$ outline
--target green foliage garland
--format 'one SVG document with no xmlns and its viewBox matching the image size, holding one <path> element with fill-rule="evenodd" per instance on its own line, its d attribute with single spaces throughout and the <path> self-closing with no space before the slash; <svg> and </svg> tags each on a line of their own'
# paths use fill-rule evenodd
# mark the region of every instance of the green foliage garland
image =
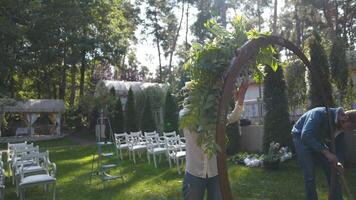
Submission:
<svg viewBox="0 0 356 200">
<path fill-rule="evenodd" d="M 191 80 L 189 95 L 184 101 L 185 107 L 190 111 L 180 119 L 180 124 L 181 128 L 189 128 L 198 134 L 198 143 L 206 153 L 210 155 L 215 154 L 219 148 L 215 142 L 216 129 L 217 110 L 221 93 L 223 82 L 222 78 L 224 73 L 230 65 L 230 61 L 234 56 L 234 51 L 246 42 L 248 38 L 254 39 L 264 36 L 253 30 L 247 33 L 246 28 L 246 22 L 240 17 L 236 17 L 231 21 L 232 31 L 228 31 L 220 26 L 213 20 L 208 21 L 205 25 L 208 30 L 214 38 L 205 44 L 193 44 L 190 54 L 189 60 L 185 64 L 185 69 L 190 72 Z M 247 69 L 241 76 L 246 76 L 247 74 L 254 73 L 256 78 L 261 80 L 263 73 L 257 68 L 253 67 L 261 64 L 268 64 L 274 68 L 276 65 L 276 60 L 272 57 L 275 52 L 272 46 L 268 46 L 259 50 L 259 54 L 252 61 Z"/>
</svg>

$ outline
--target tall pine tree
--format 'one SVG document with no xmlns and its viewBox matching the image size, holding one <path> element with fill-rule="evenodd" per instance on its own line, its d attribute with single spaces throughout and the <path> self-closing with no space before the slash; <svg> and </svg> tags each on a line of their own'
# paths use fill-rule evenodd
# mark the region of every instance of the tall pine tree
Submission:
<svg viewBox="0 0 356 200">
<path fill-rule="evenodd" d="M 111 122 L 114 133 L 121 133 L 125 131 L 124 126 L 124 116 L 122 107 L 122 103 L 120 97 L 118 97 L 116 102 L 115 105 L 114 110 L 114 114 Z"/>
<path fill-rule="evenodd" d="M 326 54 L 324 49 L 321 43 L 321 38 L 319 34 L 314 30 L 313 37 L 310 41 L 310 56 L 312 68 L 310 69 L 313 71 L 309 71 L 309 90 L 308 97 L 309 95 L 310 104 L 309 108 L 313 108 L 321 106 L 326 106 L 326 105 L 330 106 L 334 105 L 332 94 L 332 90 L 330 80 L 330 76 L 329 67 Z M 323 95 L 323 94 L 325 95 L 325 100 Z"/>
<path fill-rule="evenodd" d="M 277 71 L 273 71 L 272 68 L 267 66 L 265 69 L 266 74 L 264 82 L 263 100 L 265 110 L 264 123 L 263 151 L 268 153 L 269 145 L 272 141 L 277 142 L 284 146 L 291 146 L 290 122 L 289 117 L 288 108 L 288 104 L 286 92 L 286 86 L 283 74 L 283 70 L 281 66 L 278 67 Z"/>
<path fill-rule="evenodd" d="M 136 119 L 135 102 L 134 95 L 132 90 L 130 87 L 128 94 L 128 96 L 126 104 L 126 120 L 125 122 L 126 126 L 126 131 L 129 132 L 133 132 L 138 130 L 137 125 Z"/>
<path fill-rule="evenodd" d="M 141 125 L 141 130 L 145 132 L 151 132 L 156 130 L 155 120 L 154 119 L 151 107 L 150 99 L 148 95 L 146 98 L 146 99 L 143 113 Z"/>
<path fill-rule="evenodd" d="M 346 54 L 346 48 L 344 40 L 339 36 L 333 41 L 332 47 L 329 58 L 331 66 L 331 71 L 332 77 L 334 81 L 339 92 L 339 104 L 343 104 L 344 102 L 347 90 L 348 80 L 348 72 Z"/>
<path fill-rule="evenodd" d="M 165 103 L 164 118 L 164 130 L 165 132 L 178 131 L 178 108 L 176 103 L 173 97 L 170 92 L 167 92 L 166 97 Z"/>
</svg>

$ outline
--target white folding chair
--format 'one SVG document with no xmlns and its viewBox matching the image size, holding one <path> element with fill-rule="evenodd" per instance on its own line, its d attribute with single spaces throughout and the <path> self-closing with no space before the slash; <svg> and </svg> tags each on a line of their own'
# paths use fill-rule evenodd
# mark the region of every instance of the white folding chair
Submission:
<svg viewBox="0 0 356 200">
<path fill-rule="evenodd" d="M 179 160 L 184 160 L 186 156 L 185 145 L 183 146 L 180 142 L 180 137 L 178 136 L 174 137 L 165 137 L 166 148 L 167 156 L 169 163 L 170 168 L 171 166 L 171 160 L 176 163 L 179 175 L 180 173 Z"/>
<path fill-rule="evenodd" d="M 118 152 L 119 150 L 121 160 L 123 160 L 122 151 L 123 150 L 127 150 L 129 155 L 129 159 L 131 159 L 129 148 L 129 144 L 127 140 L 128 138 L 128 136 L 126 132 L 124 133 L 116 133 L 114 134 L 116 150 L 117 150 L 117 154 L 118 156 Z"/>
<path fill-rule="evenodd" d="M 166 147 L 164 142 L 162 142 L 162 141 L 157 133 L 156 134 L 148 136 L 146 136 L 147 145 L 146 143 L 147 149 L 147 156 L 149 164 L 150 162 L 150 155 L 154 156 L 153 157 L 155 167 L 157 168 L 156 155 L 160 156 L 161 154 L 165 154 L 166 152 Z"/>
<path fill-rule="evenodd" d="M 24 156 L 24 159 L 30 159 L 38 161 L 43 170 L 41 172 L 37 171 L 33 171 L 30 169 L 24 167 L 24 165 L 21 165 L 19 169 L 19 178 L 18 189 L 20 196 L 21 200 L 25 199 L 25 189 L 31 187 L 39 185 L 44 185 L 46 190 L 47 189 L 47 185 L 52 185 L 52 199 L 55 200 L 55 190 L 56 180 L 55 176 L 56 172 L 56 164 L 49 161 L 48 151 L 44 153 L 35 153 L 29 154 Z"/>
<path fill-rule="evenodd" d="M 139 132 L 131 132 L 128 136 L 129 150 L 132 154 L 134 163 L 136 163 L 135 152 L 138 152 L 139 157 L 140 156 L 142 151 L 146 149 L 146 142 L 143 137 L 141 131 L 137 131 Z"/>
<path fill-rule="evenodd" d="M 26 140 L 25 142 L 21 143 L 8 143 L 7 155 L 8 171 L 8 176 L 10 177 L 12 161 L 12 158 L 15 150 L 25 149 L 28 148 L 33 147 L 33 143 L 28 144 Z"/>
</svg>

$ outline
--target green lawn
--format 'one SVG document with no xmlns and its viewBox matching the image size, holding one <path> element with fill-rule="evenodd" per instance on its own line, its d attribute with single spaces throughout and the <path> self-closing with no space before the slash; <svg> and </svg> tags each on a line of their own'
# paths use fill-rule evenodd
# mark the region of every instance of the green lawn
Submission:
<svg viewBox="0 0 356 200">
<path fill-rule="evenodd" d="M 135 166 L 126 156 L 125 162 L 120 162 L 118 167 L 113 173 L 118 173 L 123 175 L 125 179 L 120 179 L 109 182 L 104 187 L 99 178 L 95 177 L 90 184 L 90 175 L 92 163 L 92 155 L 96 150 L 95 146 L 89 146 L 85 147 L 79 146 L 65 138 L 59 140 L 42 142 L 37 143 L 43 148 L 50 150 L 50 159 L 57 164 L 57 179 L 56 196 L 58 200 L 95 200 L 99 199 L 106 200 L 114 199 L 121 200 L 157 200 L 170 199 L 168 200 L 182 199 L 182 193 L 181 188 L 183 175 L 178 175 L 176 168 L 169 168 L 165 159 L 162 159 L 157 169 L 147 163 L 145 155 L 141 158 Z M 230 163 L 229 170 L 231 185 L 235 199 L 252 200 L 295 200 L 299 200 L 303 199 L 303 181 L 302 174 L 295 161 L 291 161 L 282 165 L 280 170 L 276 171 L 270 171 L 260 168 L 247 168 Z M 27 191 L 26 195 L 28 200 L 36 200 L 45 199 L 46 193 L 43 192 L 43 188 L 34 188 Z M 318 192 L 321 199 L 327 199 L 327 186 L 323 176 L 319 170 L 317 175 L 318 179 Z M 347 171 L 347 176 L 350 186 L 351 191 L 356 191 L 356 169 L 351 169 Z M 14 188 L 7 178 L 5 198 L 7 200 L 17 199 L 15 193 Z"/>
</svg>

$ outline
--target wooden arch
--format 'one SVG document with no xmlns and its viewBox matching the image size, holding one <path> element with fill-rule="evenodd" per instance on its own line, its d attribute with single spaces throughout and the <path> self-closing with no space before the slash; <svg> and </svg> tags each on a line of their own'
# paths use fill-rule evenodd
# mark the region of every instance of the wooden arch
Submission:
<svg viewBox="0 0 356 200">
<path fill-rule="evenodd" d="M 230 66 L 225 74 L 223 87 L 219 105 L 218 112 L 216 128 L 216 140 L 217 144 L 221 147 L 221 152 L 219 152 L 217 157 L 218 171 L 219 176 L 220 180 L 220 186 L 223 200 L 231 200 L 233 199 L 230 187 L 227 170 L 226 157 L 225 130 L 227 110 L 228 101 L 232 98 L 232 92 L 234 88 L 236 79 L 249 60 L 256 56 L 259 51 L 259 49 L 268 45 L 278 45 L 286 48 L 291 51 L 299 57 L 303 62 L 312 74 L 314 74 L 310 63 L 307 58 L 299 48 L 289 41 L 281 37 L 277 36 L 264 36 L 257 39 L 251 40 L 247 42 L 242 46 L 236 50 L 235 55 L 231 62 Z M 327 100 L 325 92 L 322 93 L 324 100 Z M 319 84 L 319 88 L 323 88 L 323 85 Z M 314 77 L 319 77 L 316 73 Z"/>
</svg>

